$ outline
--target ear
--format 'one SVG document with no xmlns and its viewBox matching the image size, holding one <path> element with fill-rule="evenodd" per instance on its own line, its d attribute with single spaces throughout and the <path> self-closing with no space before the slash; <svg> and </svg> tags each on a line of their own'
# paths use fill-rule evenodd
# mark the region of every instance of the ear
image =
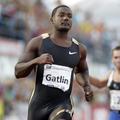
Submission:
<svg viewBox="0 0 120 120">
<path fill-rule="evenodd" d="M 49 19 L 52 24 L 53 22 L 53 18 L 51 16 L 50 19 Z"/>
</svg>

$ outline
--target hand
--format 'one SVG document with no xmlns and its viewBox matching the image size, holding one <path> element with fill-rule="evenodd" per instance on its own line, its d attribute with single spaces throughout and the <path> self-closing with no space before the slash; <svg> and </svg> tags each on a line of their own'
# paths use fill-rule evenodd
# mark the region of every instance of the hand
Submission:
<svg viewBox="0 0 120 120">
<path fill-rule="evenodd" d="M 49 53 L 45 53 L 36 58 L 35 62 L 37 63 L 35 64 L 52 64 L 54 61 L 52 55 L 49 54 Z"/>
<path fill-rule="evenodd" d="M 84 86 L 85 98 L 87 102 L 89 102 L 93 100 L 93 91 L 92 91 L 90 86 L 88 85 L 86 86 Z"/>
</svg>

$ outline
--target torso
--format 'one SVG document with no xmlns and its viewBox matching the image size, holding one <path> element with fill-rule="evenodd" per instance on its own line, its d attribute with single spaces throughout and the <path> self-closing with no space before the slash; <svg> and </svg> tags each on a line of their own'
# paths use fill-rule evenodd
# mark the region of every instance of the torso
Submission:
<svg viewBox="0 0 120 120">
<path fill-rule="evenodd" d="M 118 79 L 115 79 L 118 77 L 115 77 L 115 72 L 111 73 L 111 74 L 108 81 L 109 83 L 108 88 L 109 86 L 110 96 L 110 109 L 113 110 L 120 110 L 120 83 Z"/>
<path fill-rule="evenodd" d="M 69 99 L 72 87 L 74 69 L 79 62 L 80 58 L 79 51 L 79 46 L 73 42 L 72 42 L 71 46 L 67 47 L 63 47 L 55 44 L 50 38 L 51 37 L 48 37 L 44 39 L 42 43 L 41 48 L 39 51 L 39 55 L 43 54 L 44 53 L 48 53 L 52 55 L 54 60 L 54 62 L 52 66 L 48 65 L 39 65 L 37 71 L 36 83 L 35 92 L 33 98 L 33 100 L 39 100 L 39 103 L 42 105 L 52 102 L 57 101 L 57 100 L 60 101 L 67 99 Z M 60 72 L 59 73 L 57 69 L 59 69 Z M 46 81 L 46 78 L 50 78 L 48 79 Z M 48 77 L 45 76 L 49 75 L 48 76 Z M 50 67 L 51 69 L 48 68 Z"/>
</svg>

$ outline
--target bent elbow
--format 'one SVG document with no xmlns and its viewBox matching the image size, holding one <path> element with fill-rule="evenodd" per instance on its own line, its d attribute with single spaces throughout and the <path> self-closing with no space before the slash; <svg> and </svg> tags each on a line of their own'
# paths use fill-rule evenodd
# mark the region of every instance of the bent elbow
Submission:
<svg viewBox="0 0 120 120">
<path fill-rule="evenodd" d="M 15 67 L 15 76 L 17 79 L 22 78 L 24 77 L 22 76 L 21 75 L 21 74 L 19 70 L 18 69 L 17 64 Z"/>
<path fill-rule="evenodd" d="M 17 79 L 20 78 L 19 73 L 16 66 L 15 67 L 15 76 Z"/>
<path fill-rule="evenodd" d="M 20 78 L 19 74 L 16 72 L 15 71 L 15 76 L 18 80 Z"/>
<path fill-rule="evenodd" d="M 24 76 L 20 73 L 16 71 L 15 72 L 15 76 L 18 80 L 20 78 L 24 78 L 26 76 Z"/>
</svg>

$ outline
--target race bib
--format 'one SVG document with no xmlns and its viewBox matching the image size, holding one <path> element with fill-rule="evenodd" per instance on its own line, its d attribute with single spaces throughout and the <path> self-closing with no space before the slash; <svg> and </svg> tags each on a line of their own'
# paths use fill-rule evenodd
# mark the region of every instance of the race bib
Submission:
<svg viewBox="0 0 120 120">
<path fill-rule="evenodd" d="M 70 86 L 71 78 L 72 68 L 58 65 L 52 64 L 53 65 L 47 64 L 45 65 L 44 66 L 44 71 L 42 84 L 50 87 L 58 88 L 65 92 L 66 91 L 68 90 Z"/>
<path fill-rule="evenodd" d="M 110 90 L 111 101 L 110 102 L 110 106 L 112 110 L 120 110 L 120 91 L 112 90 L 111 92 Z"/>
</svg>

